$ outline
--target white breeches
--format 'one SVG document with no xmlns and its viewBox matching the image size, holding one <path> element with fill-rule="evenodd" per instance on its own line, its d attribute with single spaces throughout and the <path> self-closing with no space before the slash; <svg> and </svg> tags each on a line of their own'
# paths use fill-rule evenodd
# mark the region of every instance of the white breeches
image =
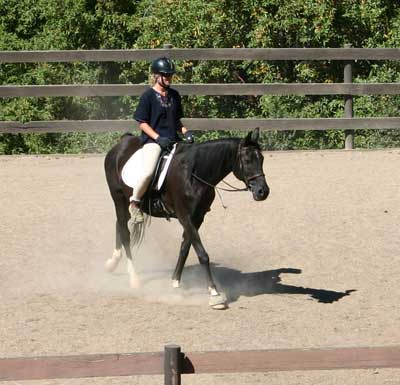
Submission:
<svg viewBox="0 0 400 385">
<path fill-rule="evenodd" d="M 157 163 L 161 153 L 161 147 L 156 143 L 148 143 L 143 146 L 142 151 L 143 163 L 143 168 L 141 171 L 136 187 L 133 191 L 130 201 L 134 201 L 139 202 L 146 191 L 153 177 Z"/>
</svg>

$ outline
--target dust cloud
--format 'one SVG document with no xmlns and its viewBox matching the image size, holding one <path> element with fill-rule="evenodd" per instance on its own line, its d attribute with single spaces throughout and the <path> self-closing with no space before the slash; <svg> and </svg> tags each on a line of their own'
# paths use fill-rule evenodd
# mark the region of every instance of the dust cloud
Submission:
<svg viewBox="0 0 400 385">
<path fill-rule="evenodd" d="M 127 269 L 127 260 L 124 253 L 118 266 L 113 274 L 105 271 L 104 264 L 105 260 L 100 263 L 93 263 L 90 269 L 92 273 L 86 280 L 86 290 L 101 292 L 125 293 L 152 302 L 164 302 L 172 304 L 195 305 L 202 305 L 207 304 L 208 296 L 204 274 L 198 263 L 195 253 L 191 249 L 186 265 L 190 267 L 188 272 L 184 271 L 180 288 L 172 288 L 171 277 L 177 261 L 181 241 L 182 229 L 177 220 L 169 222 L 164 219 L 151 218 L 150 224 L 146 227 L 144 240 L 138 249 L 133 250 L 133 257 L 135 270 L 139 276 L 140 284 L 139 288 L 131 288 L 129 282 L 129 275 Z M 111 249 L 107 258 L 112 256 Z"/>
<path fill-rule="evenodd" d="M 64 247 L 58 248 L 61 238 L 44 237 L 33 258 L 36 264 L 35 270 L 41 273 L 34 275 L 25 270 L 23 279 L 30 281 L 30 293 L 35 294 L 47 293 L 56 295 L 73 296 L 85 293 L 96 296 L 131 296 L 150 302 L 199 306 L 207 306 L 209 298 L 205 275 L 192 248 L 184 269 L 180 288 L 173 288 L 171 279 L 177 260 L 181 241 L 182 229 L 178 221 L 173 220 L 169 222 L 164 219 L 152 218 L 146 229 L 145 237 L 140 247 L 134 254 L 134 266 L 140 280 L 140 285 L 137 289 L 130 286 L 130 279 L 127 268 L 127 259 L 124 252 L 118 266 L 113 273 L 106 272 L 105 261 L 112 256 L 115 236 L 113 223 L 105 230 L 91 227 L 89 220 L 87 231 L 74 233 L 70 232 L 69 239 L 62 240 Z M 223 256 L 217 254 L 228 251 L 232 255 L 234 264 L 240 259 L 244 260 L 243 256 L 234 254 L 235 250 L 229 242 L 223 252 L 210 246 L 212 271 L 218 287 L 227 297 L 229 301 L 236 301 L 241 295 L 250 296 L 273 291 L 271 277 L 245 273 L 238 269 L 218 264 Z M 105 234 L 106 239 L 99 239 L 98 233 Z M 52 254 L 52 258 L 44 257 Z"/>
</svg>

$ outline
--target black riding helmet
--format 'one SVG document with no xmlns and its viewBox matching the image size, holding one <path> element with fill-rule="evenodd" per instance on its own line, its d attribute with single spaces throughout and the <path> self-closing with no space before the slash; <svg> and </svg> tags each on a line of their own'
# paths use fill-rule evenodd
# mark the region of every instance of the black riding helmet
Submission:
<svg viewBox="0 0 400 385">
<path fill-rule="evenodd" d="M 151 72 L 154 74 L 161 74 L 172 75 L 176 73 L 175 66 L 171 59 L 165 57 L 161 57 L 161 58 L 156 59 L 152 62 L 151 67 Z"/>
</svg>

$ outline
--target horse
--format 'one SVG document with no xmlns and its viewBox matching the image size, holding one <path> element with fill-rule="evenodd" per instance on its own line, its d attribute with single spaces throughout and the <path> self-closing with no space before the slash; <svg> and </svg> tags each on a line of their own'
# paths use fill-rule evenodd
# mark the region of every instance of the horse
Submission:
<svg viewBox="0 0 400 385">
<path fill-rule="evenodd" d="M 199 229 L 214 200 L 216 185 L 232 172 L 245 186 L 244 190 L 251 191 L 254 201 L 264 201 L 268 196 L 270 191 L 263 169 L 263 157 L 259 143 L 259 127 L 248 133 L 245 138 L 226 138 L 191 144 L 183 142 L 178 142 L 161 191 L 156 192 L 150 188 L 142 200 L 141 208 L 147 215 L 168 218 L 177 218 L 183 228 L 183 234 L 177 263 L 172 276 L 172 287 L 179 287 L 184 266 L 192 245 L 205 272 L 210 297 L 209 304 L 214 309 L 227 309 L 226 296 L 218 290 L 211 273 L 209 256 L 199 236 Z M 106 268 L 112 273 L 122 256 L 122 244 L 128 261 L 128 268 L 132 287 L 138 287 L 138 279 L 133 264 L 131 246 L 131 234 L 127 224 L 130 217 L 128 209 L 132 189 L 123 182 L 121 176 L 121 169 L 127 161 L 141 146 L 140 138 L 128 133 L 122 136 L 120 140 L 106 155 L 104 163 L 106 178 L 116 213 L 116 241 L 113 255 L 106 263 Z"/>
</svg>

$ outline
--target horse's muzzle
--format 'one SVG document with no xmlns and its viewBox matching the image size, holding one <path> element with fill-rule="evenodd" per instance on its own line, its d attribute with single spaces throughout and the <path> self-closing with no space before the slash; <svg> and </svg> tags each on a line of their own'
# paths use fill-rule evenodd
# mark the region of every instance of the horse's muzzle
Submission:
<svg viewBox="0 0 400 385">
<path fill-rule="evenodd" d="M 252 181 L 249 184 L 250 189 L 253 195 L 253 199 L 257 201 L 260 201 L 265 200 L 268 196 L 270 192 L 269 186 L 267 184 L 264 178 L 260 178 Z"/>
</svg>

